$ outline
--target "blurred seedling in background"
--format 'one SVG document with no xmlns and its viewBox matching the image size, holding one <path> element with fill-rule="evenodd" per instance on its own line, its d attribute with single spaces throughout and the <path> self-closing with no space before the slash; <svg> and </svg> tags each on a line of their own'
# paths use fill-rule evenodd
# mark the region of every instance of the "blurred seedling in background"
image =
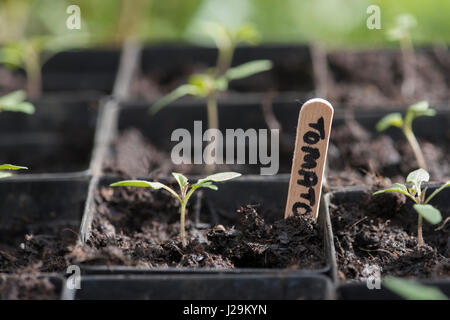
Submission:
<svg viewBox="0 0 450 320">
<path fill-rule="evenodd" d="M 26 95 L 23 90 L 19 90 L 0 97 L 0 112 L 4 111 L 15 112 L 20 112 L 28 114 L 32 114 L 36 111 L 34 105 L 29 102 L 25 101 Z M 0 178 L 8 177 L 12 175 L 10 172 L 5 172 L 5 170 L 27 170 L 27 167 L 11 165 L 12 164 L 4 164 L 0 166 Z"/>
<path fill-rule="evenodd" d="M 22 69 L 25 71 L 27 80 L 26 89 L 29 97 L 34 98 L 40 97 L 42 90 L 42 67 L 47 60 L 57 53 L 70 48 L 77 47 L 85 44 L 87 39 L 87 34 L 82 32 L 72 33 L 68 33 L 65 21 L 68 2 L 64 1 L 49 1 L 42 0 L 35 3 L 32 1 L 15 1 L 4 1 L 0 2 L 0 28 L 5 31 L 0 33 L 0 63 L 11 70 Z"/>
<path fill-rule="evenodd" d="M 396 183 L 391 187 L 386 189 L 375 192 L 373 195 L 376 195 L 388 192 L 395 192 L 403 194 L 415 202 L 413 206 L 418 215 L 418 245 L 420 246 L 424 244 L 422 233 L 422 224 L 423 218 L 433 225 L 440 223 L 442 221 L 442 217 L 440 211 L 429 204 L 430 201 L 439 193 L 444 189 L 450 186 L 450 181 L 448 181 L 443 185 L 437 189 L 426 199 L 426 194 L 427 188 L 422 190 L 422 182 L 429 182 L 429 173 L 423 169 L 418 169 L 408 174 L 405 182 L 411 186 L 405 186 L 404 184 Z"/>
<path fill-rule="evenodd" d="M 403 96 L 408 97 L 413 96 L 415 89 L 415 61 L 414 50 L 412 40 L 412 31 L 417 25 L 417 20 L 412 14 L 401 14 L 396 17 L 395 25 L 387 31 L 387 38 L 391 41 L 397 41 L 399 42 L 402 55 L 403 69 L 403 81 L 401 89 Z"/>
<path fill-rule="evenodd" d="M 151 107 L 150 112 L 154 114 L 165 106 L 178 99 L 184 96 L 189 95 L 202 99 L 206 99 L 208 124 L 209 129 L 219 129 L 219 122 L 217 102 L 217 92 L 226 91 L 230 81 L 246 78 L 259 73 L 272 69 L 272 62 L 268 60 L 256 60 L 244 63 L 238 66 L 231 67 L 233 56 L 237 45 L 241 43 L 245 43 L 253 45 L 257 44 L 259 40 L 259 35 L 256 29 L 250 25 L 244 25 L 234 31 L 222 24 L 211 22 L 204 22 L 204 28 L 215 42 L 218 50 L 218 55 L 216 67 L 208 69 L 205 73 L 198 73 L 190 76 L 187 83 L 180 86 L 159 100 Z M 213 163 L 210 158 L 206 163 Z M 213 138 L 210 136 L 208 142 Z M 210 171 L 214 167 L 209 167 Z"/>
<path fill-rule="evenodd" d="M 180 189 L 179 194 L 171 188 L 159 182 L 152 182 L 141 180 L 126 180 L 111 184 L 110 187 L 142 187 L 151 188 L 155 190 L 163 189 L 167 191 L 180 202 L 180 228 L 181 242 L 183 247 L 186 247 L 185 226 L 185 220 L 186 208 L 189 200 L 195 191 L 201 188 L 208 188 L 217 191 L 218 187 L 212 183 L 215 182 L 222 182 L 239 177 L 242 174 L 234 172 L 224 172 L 220 173 L 217 173 L 198 180 L 195 184 L 190 185 L 187 178 L 183 175 L 179 173 L 172 173 L 178 184 Z"/>
<path fill-rule="evenodd" d="M 417 161 L 419 167 L 428 170 L 424 156 L 419 144 L 413 131 L 412 124 L 414 119 L 423 116 L 433 116 L 437 113 L 434 109 L 430 108 L 427 101 L 423 101 L 412 105 L 409 107 L 404 118 L 402 116 L 400 113 L 393 113 L 389 114 L 384 117 L 377 123 L 376 127 L 378 131 L 383 131 L 387 129 L 392 126 L 400 128 L 403 132 L 405 136 L 413 151 L 415 157 Z"/>
<path fill-rule="evenodd" d="M 382 285 L 402 298 L 408 300 L 448 300 L 448 298 L 439 288 L 432 286 L 424 285 L 410 280 L 406 280 L 392 276 L 388 276 L 382 281 Z"/>
</svg>

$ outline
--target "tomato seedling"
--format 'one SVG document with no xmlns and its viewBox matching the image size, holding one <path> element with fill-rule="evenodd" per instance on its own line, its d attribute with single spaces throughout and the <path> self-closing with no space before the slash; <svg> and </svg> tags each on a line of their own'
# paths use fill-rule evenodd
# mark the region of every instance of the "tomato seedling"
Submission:
<svg viewBox="0 0 450 320">
<path fill-rule="evenodd" d="M 180 188 L 179 194 L 171 188 L 160 182 L 151 182 L 143 180 L 126 180 L 111 184 L 110 187 L 120 187 L 124 186 L 131 187 L 148 187 L 156 190 L 163 189 L 167 191 L 180 202 L 180 228 L 181 242 L 183 247 L 186 247 L 185 230 L 184 226 L 185 224 L 185 214 L 187 205 L 190 198 L 197 189 L 204 188 L 208 188 L 217 191 L 218 187 L 212 183 L 215 182 L 222 182 L 239 177 L 242 174 L 234 172 L 224 172 L 220 173 L 217 173 L 198 180 L 195 184 L 190 185 L 187 178 L 183 175 L 179 173 L 172 173 Z"/>
<path fill-rule="evenodd" d="M 255 28 L 249 25 L 244 25 L 234 31 L 221 24 L 209 22 L 205 24 L 205 28 L 213 39 L 218 49 L 218 56 L 215 68 L 210 68 L 207 72 L 194 74 L 190 76 L 187 83 L 180 86 L 159 100 L 150 108 L 150 112 L 154 114 L 167 105 L 176 100 L 184 96 L 189 95 L 206 100 L 208 125 L 209 129 L 219 129 L 219 122 L 217 102 L 217 92 L 226 91 L 230 81 L 246 78 L 259 73 L 272 69 L 272 62 L 268 60 L 256 60 L 244 63 L 235 67 L 231 67 L 233 57 L 236 46 L 240 43 L 256 44 L 259 36 Z M 210 136 L 209 140 L 213 139 Z"/>
<path fill-rule="evenodd" d="M 423 245 L 424 243 L 422 233 L 422 222 L 423 218 L 433 225 L 442 222 L 442 217 L 440 211 L 429 204 L 430 201 L 439 193 L 444 189 L 450 186 L 450 181 L 448 181 L 438 189 L 436 189 L 427 199 L 426 196 L 427 187 L 422 191 L 422 182 L 429 182 L 429 173 L 423 169 L 418 169 L 408 174 L 405 182 L 411 185 L 410 187 L 405 186 L 404 184 L 396 183 L 391 187 L 386 189 L 375 192 L 373 195 L 381 194 L 387 192 L 397 192 L 405 195 L 416 203 L 412 206 L 418 215 L 418 245 Z"/>
<path fill-rule="evenodd" d="M 422 101 L 412 105 L 408 109 L 404 118 L 400 113 L 393 113 L 389 114 L 384 117 L 377 123 L 376 127 L 378 131 L 383 131 L 387 129 L 392 126 L 400 128 L 404 134 L 407 140 L 411 147 L 418 164 L 420 168 L 427 170 L 426 162 L 422 151 L 414 133 L 412 126 L 413 120 L 419 117 L 424 116 L 433 116 L 437 113 L 434 109 L 430 108 L 427 101 Z"/>
</svg>

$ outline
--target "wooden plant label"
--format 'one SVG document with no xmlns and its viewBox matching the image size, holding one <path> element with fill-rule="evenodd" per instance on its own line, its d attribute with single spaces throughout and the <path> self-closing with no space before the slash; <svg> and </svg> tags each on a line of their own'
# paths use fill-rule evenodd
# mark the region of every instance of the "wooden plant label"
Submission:
<svg viewBox="0 0 450 320">
<path fill-rule="evenodd" d="M 311 215 L 317 220 L 322 184 L 329 139 L 334 109 L 328 101 L 322 99 L 316 98 L 307 101 L 302 107 L 299 116 L 295 146 L 287 202 L 285 212 L 285 218 L 295 215 Z"/>
</svg>

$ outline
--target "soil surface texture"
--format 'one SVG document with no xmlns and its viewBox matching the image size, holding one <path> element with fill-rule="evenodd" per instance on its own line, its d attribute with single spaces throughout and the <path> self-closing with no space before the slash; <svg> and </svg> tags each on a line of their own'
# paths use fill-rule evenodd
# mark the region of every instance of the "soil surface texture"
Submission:
<svg viewBox="0 0 450 320">
<path fill-rule="evenodd" d="M 425 221 L 423 227 L 423 234 L 425 245 L 417 246 L 417 214 L 413 209 L 410 201 L 405 201 L 404 196 L 391 193 L 373 196 L 369 192 L 356 199 L 333 199 L 330 212 L 334 235 L 339 276 L 341 280 L 359 279 L 365 277 L 363 269 L 367 266 L 380 266 L 382 275 L 390 275 L 402 277 L 416 277 L 421 278 L 448 277 L 450 273 L 450 224 L 444 224 L 445 219 L 449 216 L 450 212 L 449 208 L 440 208 L 443 218 L 443 222 L 439 225 L 430 225 Z M 379 190 L 386 186 L 380 185 L 374 190 Z"/>
<path fill-rule="evenodd" d="M 335 187 L 358 185 L 365 185 L 370 186 L 380 178 L 376 176 L 389 177 L 393 182 L 403 182 L 408 174 L 419 167 L 410 146 L 405 138 L 394 139 L 387 135 L 382 134 L 376 135 L 372 134 L 355 122 L 350 121 L 343 125 L 333 129 L 331 135 L 328 156 L 329 171 L 327 176 L 329 185 Z M 437 141 L 419 139 L 419 143 L 423 151 L 431 181 L 446 181 L 450 179 L 450 146 L 447 141 L 450 137 Z"/>
<path fill-rule="evenodd" d="M 425 99 L 433 106 L 449 100 L 450 76 L 450 56 L 447 50 L 436 48 L 427 51 L 419 50 L 415 51 L 415 58 L 412 63 L 414 67 L 414 92 L 405 96 L 402 92 L 402 85 L 404 77 L 402 56 L 399 50 L 369 51 L 336 51 L 328 54 L 328 72 L 326 86 L 327 98 L 334 104 L 344 104 L 348 107 L 358 108 L 377 107 L 397 107 L 414 103 Z"/>
<path fill-rule="evenodd" d="M 157 268 L 176 267 L 233 269 L 234 268 L 272 268 L 317 269 L 325 266 L 322 234 L 312 219 L 307 219 L 295 217 L 268 223 L 258 214 L 265 210 L 249 206 L 242 207 L 235 212 L 236 224 L 214 225 L 208 224 L 209 213 L 200 208 L 199 219 L 195 219 L 195 208 L 189 208 L 186 223 L 187 246 L 182 248 L 179 237 L 179 209 L 175 200 L 163 192 L 153 192 L 143 189 L 102 187 L 96 194 L 97 209 L 94 217 L 92 234 L 85 247 L 75 248 L 71 258 L 78 262 L 93 265 L 117 265 L 138 266 L 146 268 Z M 202 220 L 197 224 L 195 220 Z"/>
<path fill-rule="evenodd" d="M 55 300 L 59 299 L 59 293 L 53 283 L 46 277 L 40 277 L 36 274 L 30 273 L 32 274 L 4 275 L 0 275 L 0 300 Z"/>
</svg>

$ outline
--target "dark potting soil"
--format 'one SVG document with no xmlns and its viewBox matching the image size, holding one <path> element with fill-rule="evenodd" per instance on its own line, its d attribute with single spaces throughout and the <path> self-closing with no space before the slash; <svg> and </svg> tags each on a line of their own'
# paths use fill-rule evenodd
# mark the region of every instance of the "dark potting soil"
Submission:
<svg viewBox="0 0 450 320">
<path fill-rule="evenodd" d="M 424 246 L 417 247 L 417 215 L 412 208 L 411 201 L 405 201 L 404 196 L 390 193 L 371 197 L 372 192 L 365 194 L 360 201 L 344 201 L 340 202 L 332 201 L 330 214 L 333 228 L 339 277 L 343 280 L 364 278 L 363 270 L 367 266 L 377 266 L 381 268 L 382 275 L 425 278 L 450 276 L 450 224 L 446 224 L 442 227 L 429 225 L 425 220 L 423 227 Z M 450 209 L 441 210 L 444 219 L 450 215 Z M 380 185 L 372 191 L 381 189 L 387 186 Z"/>
<path fill-rule="evenodd" d="M 36 274 L 30 274 L 20 274 L 12 276 L 0 275 L 0 300 L 55 300 L 59 299 L 59 294 L 55 285 L 51 282 L 49 278 L 44 277 L 40 277 Z"/>
<path fill-rule="evenodd" d="M 336 51 L 328 54 L 327 97 L 333 104 L 345 104 L 350 107 L 360 108 L 381 106 L 386 107 L 397 107 L 414 103 L 423 100 L 429 101 L 433 106 L 449 100 L 450 81 L 449 77 L 450 65 L 450 54 L 448 50 L 435 49 L 427 51 L 416 51 L 414 64 L 415 74 L 415 93 L 409 97 L 403 96 L 401 90 L 403 79 L 403 65 L 401 53 L 397 50 L 373 51 Z"/>
<path fill-rule="evenodd" d="M 329 171 L 327 177 L 330 187 L 336 187 L 354 185 L 372 185 L 376 175 L 390 178 L 393 182 L 403 182 L 408 173 L 419 168 L 410 146 L 404 137 L 395 140 L 389 136 L 380 134 L 375 136 L 353 121 L 349 121 L 344 125 L 334 128 L 331 136 L 328 157 Z M 450 144 L 442 142 L 445 138 L 438 142 L 419 139 L 432 181 L 445 181 L 450 179 Z"/>
<path fill-rule="evenodd" d="M 171 159 L 170 152 L 163 151 L 150 142 L 138 129 L 131 128 L 121 132 L 112 145 L 112 152 L 109 158 L 105 159 L 103 169 L 104 173 L 134 178 L 139 177 L 150 177 L 154 178 L 168 176 L 172 171 L 193 175 L 206 175 L 206 170 L 205 165 L 196 165 L 192 164 L 174 165 Z M 236 171 L 243 174 L 260 174 L 260 165 L 221 164 L 221 165 L 216 165 L 214 171 Z M 280 162 L 279 173 L 291 172 L 291 157 L 283 157 L 280 151 Z"/>
<path fill-rule="evenodd" d="M 294 217 L 276 221 L 272 224 L 264 221 L 259 214 L 265 210 L 247 206 L 238 209 L 234 214 L 236 223 L 213 226 L 207 223 L 209 214 L 203 209 L 199 210 L 202 223 L 197 224 L 193 222 L 194 208 L 189 208 L 186 218 L 186 233 L 188 244 L 186 248 L 182 248 L 179 237 L 179 208 L 174 199 L 163 192 L 153 192 L 143 189 L 102 187 L 96 194 L 96 213 L 93 220 L 92 232 L 86 246 L 75 249 L 71 256 L 75 262 L 93 265 L 115 265 L 138 266 L 148 268 L 182 267 L 231 269 L 236 268 L 272 268 L 317 269 L 325 266 L 322 236 L 312 219 Z"/>
<path fill-rule="evenodd" d="M 28 270 L 44 272 L 65 272 L 68 265 L 65 257 L 70 251 L 70 246 L 74 245 L 78 235 L 72 226 L 33 226 L 28 225 L 26 229 L 8 230 L 2 230 L 0 234 L 0 272 L 7 273 L 19 273 Z"/>
</svg>

